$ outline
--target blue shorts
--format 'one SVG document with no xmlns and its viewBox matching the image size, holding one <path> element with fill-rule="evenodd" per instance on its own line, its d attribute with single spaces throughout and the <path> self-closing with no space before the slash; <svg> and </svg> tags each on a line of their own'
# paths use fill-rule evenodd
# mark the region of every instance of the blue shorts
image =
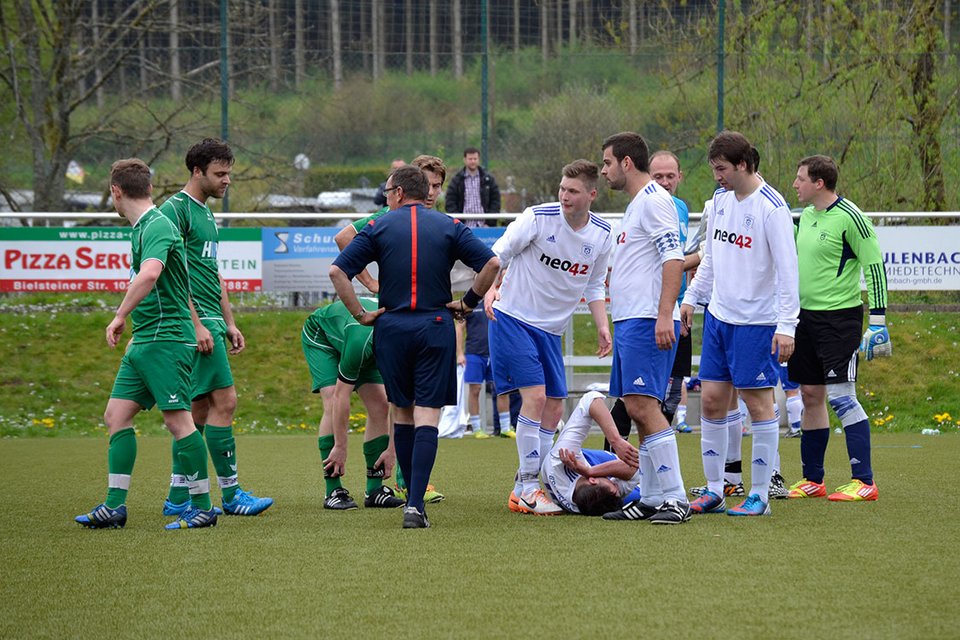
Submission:
<svg viewBox="0 0 960 640">
<path fill-rule="evenodd" d="M 546 396 L 552 398 L 567 398 L 567 392 L 560 337 L 534 327 L 495 309 L 496 320 L 488 323 L 489 344 L 495 388 L 498 395 L 526 387 L 545 386 Z"/>
<path fill-rule="evenodd" d="M 456 372 L 456 340 L 452 314 L 446 309 L 436 311 L 416 312 L 390 312 L 382 314 L 376 321 L 373 334 L 376 360 L 383 379 L 389 401 L 399 407 L 404 408 L 412 405 L 435 408 L 456 404 L 457 377 Z"/>
<path fill-rule="evenodd" d="M 780 368 L 775 357 L 771 356 L 770 349 L 776 327 L 772 325 L 734 325 L 718 320 L 707 310 L 705 314 L 701 360 L 699 374 L 702 381 L 731 382 L 736 389 L 768 388 L 776 386 L 780 378 Z"/>
<path fill-rule="evenodd" d="M 775 364 L 779 367 L 780 377 L 780 383 L 784 391 L 790 391 L 799 389 L 800 385 L 791 381 L 788 375 L 788 367 L 786 363 L 782 364 L 778 362 L 776 357 L 772 356 Z"/>
<path fill-rule="evenodd" d="M 656 344 L 655 330 L 656 320 L 648 318 L 635 318 L 614 322 L 613 351 L 609 395 L 613 397 L 622 397 L 626 395 L 644 395 L 653 397 L 660 401 L 664 400 L 677 348 L 677 341 L 670 350 L 660 350 Z M 675 336 L 680 336 L 680 321 L 674 321 Z"/>
<path fill-rule="evenodd" d="M 474 354 L 465 354 L 466 362 L 463 379 L 465 384 L 482 384 L 493 379 L 490 357 Z"/>
</svg>

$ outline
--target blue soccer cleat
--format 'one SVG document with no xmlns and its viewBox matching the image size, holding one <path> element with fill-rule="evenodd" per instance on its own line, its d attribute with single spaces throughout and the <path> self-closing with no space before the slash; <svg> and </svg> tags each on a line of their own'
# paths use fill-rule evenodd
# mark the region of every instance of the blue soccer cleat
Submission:
<svg viewBox="0 0 960 640">
<path fill-rule="evenodd" d="M 104 504 L 100 504 L 93 508 L 89 513 L 80 515 L 75 517 L 75 522 L 87 528 L 93 529 L 108 528 L 124 528 L 127 518 L 127 509 L 125 505 L 121 505 L 114 509 L 109 508 Z"/>
<path fill-rule="evenodd" d="M 732 516 L 758 516 L 771 515 L 769 504 L 763 501 L 758 494 L 750 494 L 744 502 L 737 506 L 727 510 L 727 515 Z"/>
<path fill-rule="evenodd" d="M 226 515 L 237 515 L 254 516 L 260 514 L 271 506 L 274 502 L 272 498 L 260 498 L 242 490 L 238 489 L 232 501 L 223 503 L 223 510 Z"/>
<path fill-rule="evenodd" d="M 211 527 L 216 526 L 218 514 L 214 508 L 205 511 L 194 507 L 191 507 L 176 520 L 166 525 L 165 529 L 170 530 L 174 530 L 194 528 Z"/>
<path fill-rule="evenodd" d="M 690 511 L 696 514 L 715 513 L 723 513 L 726 509 L 725 498 L 706 489 L 697 499 L 690 503 Z"/>
<path fill-rule="evenodd" d="M 188 510 L 191 506 L 190 500 L 185 501 L 182 503 L 173 503 L 167 499 L 164 501 L 163 514 L 165 516 L 180 516 Z M 218 507 L 213 507 L 213 509 L 217 515 L 221 515 L 224 512 Z"/>
</svg>

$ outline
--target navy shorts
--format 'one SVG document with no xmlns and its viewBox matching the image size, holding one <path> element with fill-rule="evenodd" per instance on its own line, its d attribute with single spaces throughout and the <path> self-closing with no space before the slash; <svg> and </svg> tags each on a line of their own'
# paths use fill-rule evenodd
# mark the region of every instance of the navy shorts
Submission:
<svg viewBox="0 0 960 640">
<path fill-rule="evenodd" d="M 457 377 L 456 370 L 456 340 L 453 316 L 447 309 L 437 311 L 415 312 L 386 312 L 377 319 L 374 329 L 374 350 L 378 367 L 381 372 L 389 401 L 399 407 L 404 408 L 412 405 L 435 408 L 456 404 Z"/>
</svg>

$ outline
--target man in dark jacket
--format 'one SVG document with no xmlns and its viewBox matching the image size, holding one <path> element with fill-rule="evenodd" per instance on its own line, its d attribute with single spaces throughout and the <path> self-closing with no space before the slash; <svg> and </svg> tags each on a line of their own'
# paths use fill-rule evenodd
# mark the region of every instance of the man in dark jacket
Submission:
<svg viewBox="0 0 960 640">
<path fill-rule="evenodd" d="M 478 149 L 470 147 L 464 150 L 464 167 L 452 179 L 446 193 L 445 200 L 445 208 L 447 213 L 499 213 L 501 209 L 501 198 L 499 189 L 493 176 L 480 165 L 480 155 Z M 469 220 L 464 222 L 470 227 L 488 226 L 484 220 Z"/>
</svg>

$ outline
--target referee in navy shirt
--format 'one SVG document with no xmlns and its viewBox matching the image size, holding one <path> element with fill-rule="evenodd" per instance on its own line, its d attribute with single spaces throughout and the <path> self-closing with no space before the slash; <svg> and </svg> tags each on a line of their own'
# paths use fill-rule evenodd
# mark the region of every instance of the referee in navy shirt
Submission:
<svg viewBox="0 0 960 640">
<path fill-rule="evenodd" d="M 428 182 L 419 168 L 407 165 L 392 172 L 384 189 L 390 211 L 364 228 L 334 261 L 328 273 L 339 297 L 361 325 L 374 325 L 374 350 L 390 402 L 396 406 L 394 439 L 397 461 L 408 486 L 403 528 L 428 528 L 423 498 L 436 457 L 440 411 L 443 406 L 456 404 L 456 349 L 454 319 L 478 306 L 499 271 L 499 260 L 463 223 L 422 205 L 428 191 Z M 374 312 L 364 311 L 350 281 L 371 262 L 378 263 L 381 308 Z M 472 287 L 460 300 L 452 302 L 450 270 L 458 259 L 478 273 Z"/>
</svg>

